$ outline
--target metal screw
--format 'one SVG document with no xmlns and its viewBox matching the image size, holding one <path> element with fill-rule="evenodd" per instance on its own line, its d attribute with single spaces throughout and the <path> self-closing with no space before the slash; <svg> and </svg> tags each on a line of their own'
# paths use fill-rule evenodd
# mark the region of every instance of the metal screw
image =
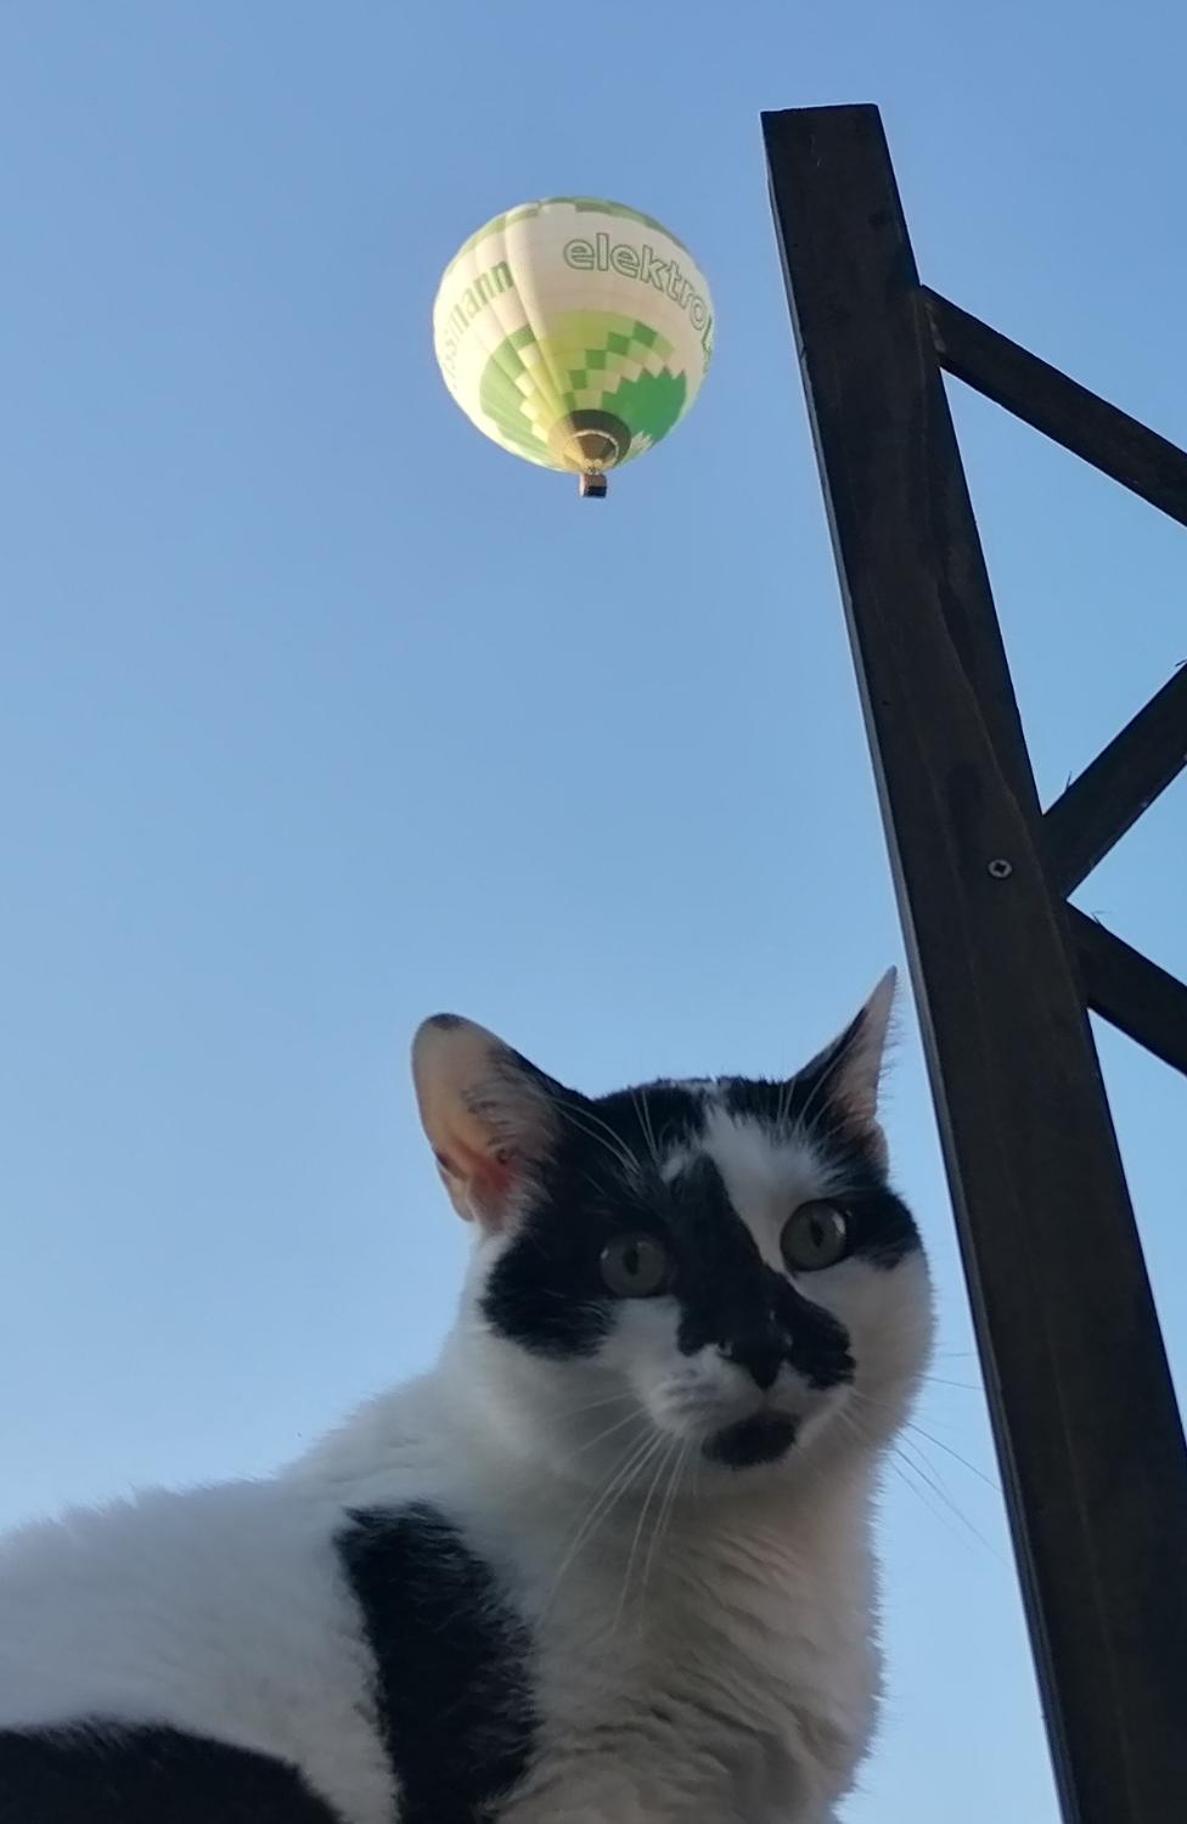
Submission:
<svg viewBox="0 0 1187 1824">
<path fill-rule="evenodd" d="M 996 880 L 1003 880 L 1009 878 L 1013 872 L 1012 864 L 1006 858 L 994 858 L 988 864 L 988 873 Z"/>
</svg>

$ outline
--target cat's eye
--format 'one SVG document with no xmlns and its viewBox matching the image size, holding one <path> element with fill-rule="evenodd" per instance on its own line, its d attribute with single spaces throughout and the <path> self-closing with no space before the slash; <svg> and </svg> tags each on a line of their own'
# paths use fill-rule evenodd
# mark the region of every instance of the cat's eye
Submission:
<svg viewBox="0 0 1187 1824">
<path fill-rule="evenodd" d="M 800 1206 L 784 1225 L 780 1240 L 781 1251 L 787 1267 L 794 1272 L 818 1271 L 834 1265 L 846 1254 L 849 1243 L 849 1222 L 845 1212 L 836 1205 L 826 1201 L 813 1201 Z"/>
<path fill-rule="evenodd" d="M 649 1235 L 641 1233 L 624 1233 L 610 1241 L 601 1252 L 600 1267 L 603 1280 L 609 1291 L 619 1298 L 643 1298 L 655 1296 L 665 1289 L 670 1279 L 671 1262 L 667 1251 L 661 1242 Z"/>
</svg>

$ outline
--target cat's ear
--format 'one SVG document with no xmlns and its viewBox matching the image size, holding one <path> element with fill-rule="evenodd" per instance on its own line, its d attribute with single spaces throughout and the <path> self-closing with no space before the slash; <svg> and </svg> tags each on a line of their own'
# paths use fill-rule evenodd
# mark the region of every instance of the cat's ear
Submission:
<svg viewBox="0 0 1187 1824">
<path fill-rule="evenodd" d="M 446 1189 L 459 1214 L 490 1228 L 504 1228 L 512 1219 L 542 1165 L 556 1144 L 558 1117 L 555 1098 L 564 1094 L 563 1088 L 484 1028 L 454 1015 L 437 1015 L 422 1023 L 413 1043 L 413 1074 L 420 1115 Z"/>
<path fill-rule="evenodd" d="M 890 1035 L 897 983 L 897 972 L 893 967 L 885 974 L 853 1023 L 800 1074 L 800 1078 L 820 1085 L 819 1097 L 835 1111 L 844 1128 L 871 1145 L 883 1166 L 886 1159 L 886 1144 L 878 1119 L 879 1089 Z"/>
</svg>

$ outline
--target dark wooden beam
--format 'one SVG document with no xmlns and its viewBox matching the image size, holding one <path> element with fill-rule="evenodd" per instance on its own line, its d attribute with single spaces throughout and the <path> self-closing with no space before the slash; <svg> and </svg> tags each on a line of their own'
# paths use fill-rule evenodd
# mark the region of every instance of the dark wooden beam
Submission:
<svg viewBox="0 0 1187 1824">
<path fill-rule="evenodd" d="M 1073 928 L 1088 1005 L 1099 1015 L 1168 1064 L 1187 1075 L 1187 986 L 1093 919 L 1072 908 Z"/>
<path fill-rule="evenodd" d="M 1187 453 L 938 294 L 924 292 L 936 353 L 946 370 L 1180 522 L 1187 525 Z"/>
<path fill-rule="evenodd" d="M 1044 819 L 1046 851 L 1053 886 L 1066 895 L 1078 886 L 1187 764 L 1187 664 L 1179 669 L 1117 736 L 1049 808 Z"/>
<path fill-rule="evenodd" d="M 1170 1824 L 1187 1818 L 1182 1696 L 1187 1680 L 1187 1452 L 1067 931 L 1065 908 L 1048 886 L 1039 809 L 925 306 L 877 109 L 798 110 L 763 116 L 775 218 L 912 973 L 1062 1803 L 1074 1824 Z"/>
</svg>

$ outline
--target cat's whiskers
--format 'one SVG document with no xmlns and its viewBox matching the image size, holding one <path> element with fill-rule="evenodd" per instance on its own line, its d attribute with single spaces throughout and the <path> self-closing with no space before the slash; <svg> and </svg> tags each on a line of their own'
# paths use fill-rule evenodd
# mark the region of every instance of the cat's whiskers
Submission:
<svg viewBox="0 0 1187 1824">
<path fill-rule="evenodd" d="M 585 1136 L 601 1146 L 632 1179 L 643 1175 L 641 1162 L 618 1133 L 591 1109 L 584 1107 L 580 1108 L 558 1097 L 554 1104 L 562 1117 Z"/>
<path fill-rule="evenodd" d="M 890 1445 L 886 1460 L 932 1512 L 942 1521 L 943 1517 L 904 1474 L 904 1469 L 923 1482 L 970 1534 L 1000 1563 L 1006 1562 L 994 1546 L 967 1516 L 924 1460 L 918 1446 L 913 1446 L 901 1433 Z M 870 1435 L 858 1423 L 854 1414 L 842 1408 L 841 1417 L 863 1443 L 871 1442 Z M 881 1404 L 867 1396 L 855 1395 L 871 1406 Z M 915 1454 L 907 1457 L 906 1448 L 913 1448 Z M 965 1464 L 970 1470 L 975 1466 Z"/>
<path fill-rule="evenodd" d="M 652 1561 L 665 1532 L 671 1527 L 679 1487 L 692 1445 L 692 1440 L 683 1439 L 676 1453 L 672 1471 L 645 1559 L 640 1594 L 640 1609 L 645 1609 L 647 1585 Z"/>
<path fill-rule="evenodd" d="M 636 1405 L 633 1410 L 607 1428 L 598 1433 L 591 1439 L 585 1441 L 567 1456 L 564 1461 L 571 1463 L 586 1452 L 624 1428 L 628 1424 L 646 1416 Z"/>
<path fill-rule="evenodd" d="M 658 1173 L 661 1169 L 661 1162 L 647 1098 L 646 1088 L 632 1090 L 632 1100 L 635 1106 L 641 1128 L 653 1163 Z"/>
<path fill-rule="evenodd" d="M 666 1440 L 661 1436 L 654 1436 L 647 1440 L 608 1499 L 593 1517 L 580 1542 L 581 1547 L 590 1542 L 594 1534 L 607 1523 L 612 1512 L 641 1481 L 656 1459 L 665 1450 Z"/>
<path fill-rule="evenodd" d="M 903 1423 L 904 1429 L 918 1434 L 934 1446 L 943 1450 L 964 1468 L 1000 1496 L 1002 1492 L 1000 1484 L 984 1471 L 946 1443 L 913 1420 L 907 1418 Z M 882 1410 L 894 1412 L 894 1408 L 866 1393 L 851 1389 L 852 1397 L 860 1402 Z"/>
<path fill-rule="evenodd" d="M 656 1450 L 662 1446 L 663 1439 L 649 1429 L 647 1435 L 628 1444 L 613 1470 L 580 1519 L 571 1542 L 557 1571 L 544 1607 L 545 1613 L 555 1599 L 563 1578 L 579 1552 L 619 1500 L 637 1479 Z"/>
<path fill-rule="evenodd" d="M 918 1475 L 917 1467 L 907 1457 L 901 1457 L 895 1446 L 891 1443 L 882 1459 L 882 1463 L 894 1472 L 913 1495 L 922 1501 L 928 1512 L 945 1524 L 945 1519 L 938 1508 L 926 1496 L 906 1472 Z M 854 1414 L 846 1407 L 842 1407 L 836 1415 L 843 1427 L 847 1430 L 865 1447 L 870 1443 L 870 1436 L 858 1422 Z"/>
<path fill-rule="evenodd" d="M 620 1387 L 617 1391 L 604 1393 L 593 1399 L 582 1401 L 574 1405 L 556 1409 L 559 1416 L 566 1417 L 578 1416 L 586 1412 L 617 1403 L 627 1403 L 638 1404 L 636 1397 L 627 1387 Z"/>
<path fill-rule="evenodd" d="M 946 1526 L 950 1523 L 907 1472 L 909 1468 L 914 1474 L 918 1473 L 908 1459 L 900 1457 L 900 1453 L 892 1447 L 883 1458 L 884 1465 L 893 1472 L 914 1497 L 920 1500 L 930 1514 Z M 867 1442 L 866 1434 L 856 1425 L 851 1414 L 843 1410 L 839 1415 L 846 1428 L 852 1431 L 863 1445 Z"/>
<path fill-rule="evenodd" d="M 913 1420 L 907 1420 L 905 1429 L 916 1433 L 938 1448 L 943 1450 L 970 1473 L 978 1478 L 997 1494 L 1003 1494 L 1000 1485 L 989 1475 L 959 1453 L 941 1439 L 935 1437 Z"/>
<path fill-rule="evenodd" d="M 593 1194 L 599 1206 L 604 1204 L 607 1196 L 607 1187 L 604 1179 L 598 1179 L 592 1171 L 586 1170 L 581 1173 L 582 1181 Z"/>
<path fill-rule="evenodd" d="M 1006 1561 L 1002 1555 L 950 1496 L 943 1484 L 931 1471 L 917 1446 L 912 1447 L 909 1440 L 899 1437 L 892 1446 L 893 1453 L 902 1463 L 910 1465 L 914 1472 L 938 1498 L 944 1506 L 983 1547 L 988 1550 L 998 1563 L 1005 1565 Z M 910 1458 L 906 1454 L 907 1448 L 913 1448 L 914 1453 Z"/>
<path fill-rule="evenodd" d="M 777 1111 L 775 1125 L 776 1131 L 783 1130 L 788 1125 L 791 1105 L 795 1091 L 800 1079 L 800 1073 L 798 1072 L 785 1079 Z"/>
<path fill-rule="evenodd" d="M 832 1059 L 828 1061 L 811 1087 L 803 1109 L 797 1115 L 796 1130 L 809 1138 L 813 1136 L 827 1110 L 827 1099 L 824 1094 L 832 1078 L 844 1061 L 845 1055 L 844 1048 L 839 1048 Z M 808 1117 L 814 1106 L 820 1104 L 815 1124 L 809 1125 Z"/>
<path fill-rule="evenodd" d="M 660 1460 L 641 1506 L 627 1561 L 619 1598 L 611 1628 L 612 1635 L 616 1632 L 624 1611 L 634 1565 L 653 1498 L 672 1457 L 679 1447 L 678 1440 L 662 1437 Z"/>
</svg>

